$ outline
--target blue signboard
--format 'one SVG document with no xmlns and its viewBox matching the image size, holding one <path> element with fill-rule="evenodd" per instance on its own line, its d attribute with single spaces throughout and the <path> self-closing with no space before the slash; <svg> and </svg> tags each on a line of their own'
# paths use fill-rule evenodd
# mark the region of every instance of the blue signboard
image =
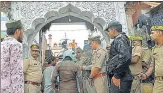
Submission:
<svg viewBox="0 0 163 93">
<path fill-rule="evenodd" d="M 7 33 L 3 31 L 2 33 L 1 31 L 1 38 L 5 38 L 7 35 Z"/>
<path fill-rule="evenodd" d="M 88 44 L 88 40 L 84 40 L 84 46 Z"/>
<path fill-rule="evenodd" d="M 7 21 L 8 20 L 7 17 L 1 17 L 1 21 Z"/>
</svg>

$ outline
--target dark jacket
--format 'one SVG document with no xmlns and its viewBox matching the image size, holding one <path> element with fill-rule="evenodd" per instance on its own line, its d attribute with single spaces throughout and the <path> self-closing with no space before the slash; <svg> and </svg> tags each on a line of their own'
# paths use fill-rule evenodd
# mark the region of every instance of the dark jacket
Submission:
<svg viewBox="0 0 163 93">
<path fill-rule="evenodd" d="M 107 63 L 108 64 L 108 68 L 109 74 L 111 74 L 115 76 L 116 78 L 123 79 L 123 78 L 127 77 L 128 80 L 132 80 L 132 76 L 129 74 L 131 73 L 129 67 L 129 66 L 131 62 L 131 51 L 130 42 L 128 38 L 125 34 L 121 33 L 119 35 L 115 37 L 114 41 L 112 42 L 109 55 L 109 59 Z"/>
</svg>

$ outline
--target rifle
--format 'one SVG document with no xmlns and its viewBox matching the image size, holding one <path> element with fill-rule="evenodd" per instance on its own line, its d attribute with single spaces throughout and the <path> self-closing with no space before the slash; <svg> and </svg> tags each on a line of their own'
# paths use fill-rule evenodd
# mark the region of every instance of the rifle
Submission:
<svg viewBox="0 0 163 93">
<path fill-rule="evenodd" d="M 113 76 L 112 72 L 113 68 L 109 66 L 110 60 L 107 61 L 108 64 L 106 64 L 106 69 L 107 75 L 108 85 L 107 83 L 108 87 L 108 91 L 110 91 L 108 93 L 112 92 L 111 91 L 111 79 Z"/>
</svg>

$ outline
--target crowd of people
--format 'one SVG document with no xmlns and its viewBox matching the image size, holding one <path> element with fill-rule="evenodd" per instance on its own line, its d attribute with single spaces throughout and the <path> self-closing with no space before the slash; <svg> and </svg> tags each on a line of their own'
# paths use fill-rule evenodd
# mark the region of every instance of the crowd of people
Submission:
<svg viewBox="0 0 163 93">
<path fill-rule="evenodd" d="M 163 67 L 163 26 L 151 26 L 151 33 L 150 37 L 155 43 L 155 47 L 149 47 L 145 50 L 142 46 L 142 36 L 134 36 L 128 37 L 122 30 L 122 24 L 117 21 L 113 21 L 109 23 L 107 29 L 103 31 L 105 31 L 113 41 L 110 46 L 103 48 L 101 44 L 100 36 L 89 36 L 88 40 L 89 44 L 83 47 L 83 49 L 74 47 L 76 46 L 72 44 L 74 52 L 70 52 L 68 49 L 63 52 L 62 60 L 58 61 L 58 57 L 52 56 L 48 62 L 44 62 L 44 66 L 39 60 L 39 54 L 40 46 L 36 44 L 31 44 L 30 51 L 31 55 L 28 59 L 23 59 L 23 50 L 22 46 L 23 34 L 23 29 L 22 24 L 20 20 L 16 21 L 10 21 L 6 23 L 8 37 L 4 39 L 1 43 L 1 92 L 4 93 L 67 93 L 163 93 Z M 143 88 L 143 83 L 151 84 L 151 90 L 147 92 Z M 76 58 L 74 60 L 74 53 Z"/>
</svg>

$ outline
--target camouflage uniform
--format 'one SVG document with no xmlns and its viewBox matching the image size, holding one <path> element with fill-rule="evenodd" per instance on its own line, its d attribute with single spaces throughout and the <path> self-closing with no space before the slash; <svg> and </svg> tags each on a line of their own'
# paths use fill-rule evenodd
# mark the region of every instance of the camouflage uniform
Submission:
<svg viewBox="0 0 163 93">
<path fill-rule="evenodd" d="M 79 66 L 82 66 L 82 61 L 84 61 L 83 54 L 83 50 L 81 48 L 77 48 L 76 51 L 76 59 L 75 63 Z M 79 93 L 83 93 L 84 92 L 83 85 L 82 71 L 78 71 L 77 84 Z M 80 55 L 80 57 L 77 56 Z"/>
<path fill-rule="evenodd" d="M 88 78 L 90 74 L 91 70 L 91 63 L 92 65 L 91 61 L 92 55 L 92 50 L 90 45 L 88 44 L 85 46 L 84 46 L 81 56 L 81 57 L 78 63 L 77 61 L 77 64 L 81 64 L 79 65 L 84 67 L 81 76 L 82 74 L 82 79 L 83 89 L 84 93 L 95 93 L 94 88 L 91 87 L 88 81 Z M 91 41 L 89 37 L 88 39 L 90 41 Z"/>
<path fill-rule="evenodd" d="M 92 56 L 91 50 L 84 51 L 80 51 L 82 50 L 77 48 L 76 52 L 79 52 L 77 51 L 81 52 L 81 58 L 77 60 L 76 64 L 78 64 L 80 66 L 84 66 L 84 70 L 80 73 L 82 74 L 79 74 L 81 78 L 78 79 L 80 79 L 79 82 L 80 80 L 79 84 L 83 86 L 79 86 L 82 87 L 80 91 L 83 91 L 85 93 L 94 93 L 94 88 L 91 88 L 88 82 L 88 78 L 90 74 L 91 70 L 91 63 L 92 65 L 91 60 L 91 56 L 92 58 L 91 54 Z"/>
<path fill-rule="evenodd" d="M 84 66 L 84 70 L 82 72 L 83 81 L 83 85 L 84 93 L 93 93 L 90 91 L 93 91 L 88 82 L 88 78 L 91 72 L 91 64 L 92 66 L 91 60 L 92 56 L 88 55 L 85 51 L 83 54 L 82 60 L 81 63 L 82 61 L 81 65 Z"/>
</svg>

